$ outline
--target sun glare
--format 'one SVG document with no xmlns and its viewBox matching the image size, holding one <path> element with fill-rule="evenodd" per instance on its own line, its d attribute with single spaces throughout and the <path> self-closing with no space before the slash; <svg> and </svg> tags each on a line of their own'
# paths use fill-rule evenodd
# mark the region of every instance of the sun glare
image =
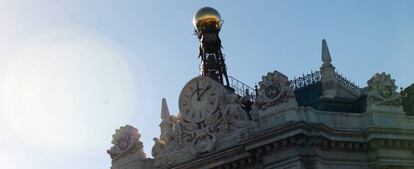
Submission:
<svg viewBox="0 0 414 169">
<path fill-rule="evenodd" d="M 137 103 L 136 89 L 132 75 L 120 52 L 109 43 L 99 38 L 66 31 L 59 31 L 35 37 L 18 48 L 12 56 L 13 60 L 8 64 L 3 91 L 5 110 L 4 119 L 7 127 L 21 139 L 37 148 L 47 148 L 59 150 L 64 149 L 70 151 L 81 151 L 85 149 L 94 148 L 103 144 L 102 140 L 108 140 L 108 133 L 121 124 L 125 120 L 131 117 L 134 110 L 133 104 Z"/>
</svg>

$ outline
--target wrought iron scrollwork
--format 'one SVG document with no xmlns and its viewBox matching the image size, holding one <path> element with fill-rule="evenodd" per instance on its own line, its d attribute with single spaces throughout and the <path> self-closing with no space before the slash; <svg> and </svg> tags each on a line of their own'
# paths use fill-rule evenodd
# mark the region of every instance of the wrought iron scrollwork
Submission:
<svg viewBox="0 0 414 169">
<path fill-rule="evenodd" d="M 293 80 L 290 80 L 290 85 L 293 90 L 297 90 L 310 85 L 313 84 L 317 83 L 317 82 L 321 81 L 321 75 L 320 71 L 314 71 L 316 72 L 311 72 L 311 73 L 306 75 L 302 75 L 302 77 L 301 77 L 296 78 L 295 76 Z"/>
</svg>

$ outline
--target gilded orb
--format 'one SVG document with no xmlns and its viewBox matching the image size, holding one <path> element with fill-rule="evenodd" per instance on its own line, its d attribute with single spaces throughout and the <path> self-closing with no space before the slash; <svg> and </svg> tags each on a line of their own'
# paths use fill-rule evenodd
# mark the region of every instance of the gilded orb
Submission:
<svg viewBox="0 0 414 169">
<path fill-rule="evenodd" d="M 214 27 L 219 28 L 221 23 L 221 17 L 217 10 L 213 8 L 209 7 L 204 7 L 197 11 L 195 15 L 194 14 L 193 23 L 194 27 L 197 29 L 201 27 L 216 26 Z"/>
</svg>

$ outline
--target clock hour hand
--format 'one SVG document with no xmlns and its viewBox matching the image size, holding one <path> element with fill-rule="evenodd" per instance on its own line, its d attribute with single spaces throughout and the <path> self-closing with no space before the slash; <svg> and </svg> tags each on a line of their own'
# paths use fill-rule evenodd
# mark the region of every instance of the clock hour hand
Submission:
<svg viewBox="0 0 414 169">
<path fill-rule="evenodd" d="M 197 95 L 197 99 L 198 101 L 200 97 L 200 93 L 199 90 L 200 92 L 199 84 L 197 81 L 197 87 L 196 85 L 197 89 L 196 88 Z"/>
<path fill-rule="evenodd" d="M 200 99 L 204 94 L 207 90 L 211 88 L 211 85 L 210 85 L 206 87 L 200 95 L 199 94 L 198 100 L 200 100 Z"/>
</svg>

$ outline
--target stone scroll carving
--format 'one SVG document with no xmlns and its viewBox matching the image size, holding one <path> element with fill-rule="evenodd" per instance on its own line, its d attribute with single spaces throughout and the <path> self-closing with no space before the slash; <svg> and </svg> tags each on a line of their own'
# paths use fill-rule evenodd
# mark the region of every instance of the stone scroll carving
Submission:
<svg viewBox="0 0 414 169">
<path fill-rule="evenodd" d="M 141 135 L 140 134 L 138 130 L 132 126 L 128 125 L 121 127 L 114 132 L 116 133 L 112 135 L 113 140 L 112 141 L 113 146 L 108 150 L 107 151 L 113 161 L 115 161 L 122 157 L 133 155 L 135 158 L 140 159 L 144 159 L 147 157 L 146 156 L 143 149 L 143 144 L 140 140 Z"/>
<path fill-rule="evenodd" d="M 396 112 L 401 113 L 403 112 L 402 105 L 402 99 L 400 93 L 396 92 L 397 88 L 398 88 L 395 84 L 395 80 L 391 79 L 391 75 L 383 73 L 379 74 L 379 73 L 375 74 L 368 82 L 367 99 L 367 111 L 371 111 L 376 112 L 380 111 L 387 112 Z"/>
<path fill-rule="evenodd" d="M 257 99 L 257 106 L 258 106 L 260 110 L 265 110 L 271 107 L 273 107 L 283 103 L 289 104 L 290 106 L 294 106 L 296 107 L 297 105 L 293 91 L 290 86 L 289 82 L 288 77 L 281 73 L 277 71 L 275 71 L 272 73 L 269 72 L 266 76 L 262 76 L 262 80 L 259 84 L 258 94 Z"/>
</svg>

